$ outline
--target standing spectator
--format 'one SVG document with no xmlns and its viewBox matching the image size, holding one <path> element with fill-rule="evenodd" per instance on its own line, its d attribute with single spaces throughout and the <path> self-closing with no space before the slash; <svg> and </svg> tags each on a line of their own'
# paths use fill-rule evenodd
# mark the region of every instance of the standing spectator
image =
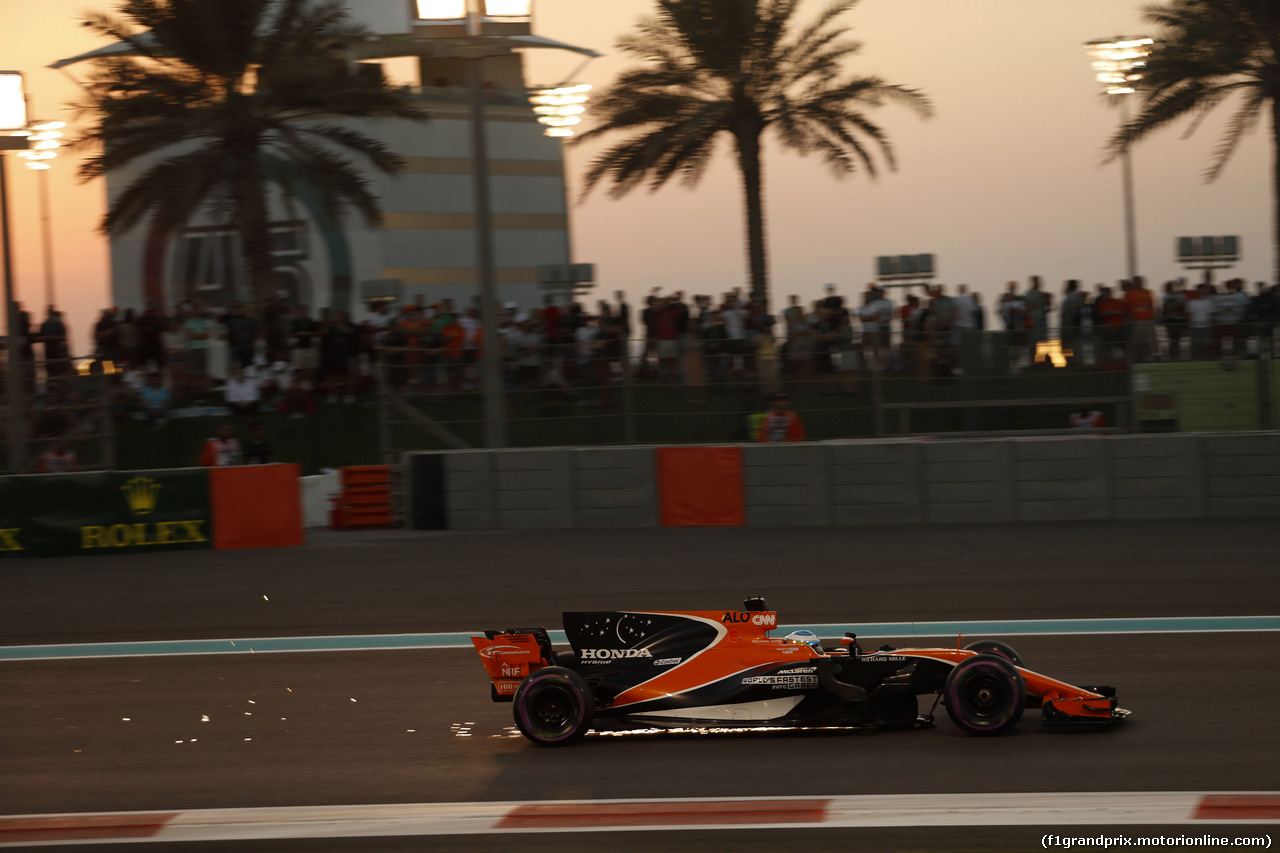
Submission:
<svg viewBox="0 0 1280 853">
<path fill-rule="evenodd" d="M 1018 369 L 1021 364 L 1021 356 L 1025 345 L 1026 331 L 1026 314 L 1024 297 L 1017 290 L 1017 282 L 1011 281 L 1007 283 L 1006 291 L 1001 297 L 999 304 L 999 311 L 1004 327 L 1004 343 L 1006 355 L 1006 362 L 1011 368 Z"/>
<path fill-rule="evenodd" d="M 838 335 L 838 324 L 836 313 L 828 307 L 824 299 L 815 303 L 813 312 L 814 324 L 814 355 L 813 362 L 814 372 L 818 378 L 818 387 L 824 389 L 819 393 L 826 394 L 825 386 L 835 384 L 835 371 L 836 367 L 835 356 L 839 346 Z"/>
<path fill-rule="evenodd" d="M 429 311 L 418 305 L 411 305 L 408 309 L 400 325 L 404 338 L 407 381 L 411 386 L 418 385 L 428 392 L 435 391 L 437 384 L 436 370 L 440 354 L 437 335 L 433 331 L 434 326 L 433 309 Z"/>
<path fill-rule="evenodd" d="M 874 360 L 877 370 L 884 371 L 888 366 L 888 356 L 891 345 L 891 328 L 894 309 L 893 302 L 886 297 L 884 289 L 877 285 L 873 285 L 864 293 L 864 304 L 857 310 L 862 327 L 863 352 L 864 366 Z"/>
<path fill-rule="evenodd" d="M 773 333 L 774 325 L 771 317 L 755 337 L 755 361 L 760 387 L 764 392 L 775 393 L 780 392 L 779 346 Z M 696 337 L 692 335 L 687 340 L 687 344 L 691 346 L 696 343 Z M 696 331 L 696 324 L 691 323 L 690 327 Z M 848 318 L 846 313 L 845 317 L 846 323 Z"/>
<path fill-rule="evenodd" d="M 164 343 L 164 335 L 170 321 L 165 317 L 159 306 L 152 303 L 136 321 L 136 358 L 133 363 L 142 371 L 163 371 L 167 364 Z"/>
<path fill-rule="evenodd" d="M 271 442 L 266 438 L 264 424 L 258 420 L 250 424 L 250 436 L 244 447 L 244 462 L 249 465 L 268 464 L 275 462 L 275 455 Z"/>
<path fill-rule="evenodd" d="M 706 365 L 701 334 L 702 330 L 701 321 L 688 323 L 685 330 L 681 358 L 681 374 L 687 400 L 693 402 L 702 402 L 706 400 Z"/>
<path fill-rule="evenodd" d="M 953 298 L 955 309 L 955 318 L 953 326 L 953 346 L 958 347 L 958 364 L 954 372 L 961 375 L 968 369 L 975 369 L 979 366 L 980 338 L 979 331 L 978 304 L 970 293 L 967 284 L 959 284 L 957 288 L 957 294 Z"/>
<path fill-rule="evenodd" d="M 726 392 L 725 386 L 728 381 L 731 359 L 727 332 L 724 321 L 719 312 L 714 310 L 707 313 L 708 321 L 701 331 L 702 344 L 711 396 L 714 400 Z"/>
<path fill-rule="evenodd" d="M 262 311 L 261 330 L 265 344 L 265 353 L 267 360 L 271 362 L 288 360 L 292 313 L 287 302 L 282 298 L 276 297 L 269 300 Z"/>
<path fill-rule="evenodd" d="M 940 377 L 949 377 L 957 367 L 955 324 L 958 312 L 954 300 L 946 294 L 945 286 L 937 285 L 932 288 L 930 304 L 930 317 L 932 326 L 931 343 L 933 350 L 934 364 Z"/>
<path fill-rule="evenodd" d="M 636 371 L 637 378 L 650 378 L 654 375 L 651 365 L 651 359 L 657 358 L 657 339 L 655 333 L 655 323 L 660 300 L 656 295 L 660 288 L 654 288 L 652 293 L 645 300 L 646 306 L 641 312 L 640 319 L 644 332 L 643 344 Z"/>
<path fill-rule="evenodd" d="M 1213 318 L 1215 307 L 1216 291 L 1212 284 L 1203 283 L 1198 286 L 1193 298 L 1188 299 L 1186 309 L 1190 325 L 1191 341 L 1191 355 L 1193 360 L 1208 360 L 1214 358 L 1214 339 Z"/>
<path fill-rule="evenodd" d="M 354 402 L 355 384 L 353 369 L 359 350 L 359 329 L 351 323 L 346 312 L 339 311 L 333 313 L 322 330 L 320 343 L 321 353 L 320 360 L 322 376 L 322 382 L 326 384 L 328 392 L 327 402 L 336 402 L 339 394 L 343 395 L 343 402 Z"/>
<path fill-rule="evenodd" d="M 39 336 L 42 341 L 46 375 L 55 385 L 58 379 L 68 375 L 71 371 L 67 338 L 67 330 L 60 311 L 56 310 L 52 305 L 47 308 L 47 317 L 39 329 Z"/>
<path fill-rule="evenodd" d="M 813 363 L 816 346 L 815 333 L 808 315 L 798 303 L 787 308 L 784 317 L 787 325 L 786 362 L 786 370 L 799 387 L 804 388 L 809 381 L 813 371 Z"/>
<path fill-rule="evenodd" d="M 1157 347 L 1155 331 L 1155 314 L 1154 297 L 1145 285 L 1145 281 L 1140 275 L 1126 283 L 1124 297 L 1126 308 L 1128 351 L 1128 359 L 1131 364 L 1144 363 L 1152 359 Z"/>
<path fill-rule="evenodd" d="M 245 369 L 237 366 L 232 368 L 232 376 L 227 380 L 224 392 L 227 405 L 235 414 L 251 414 L 257 412 L 261 401 L 261 387 L 259 379 L 255 376 L 246 375 Z"/>
<path fill-rule="evenodd" d="M 655 341 L 659 378 L 672 379 L 676 376 L 679 359 L 680 312 L 676 303 L 676 296 L 661 298 L 655 305 L 653 316 L 653 336 Z"/>
<path fill-rule="evenodd" d="M 894 302 L 888 298 L 886 289 L 878 285 L 872 289 L 872 299 L 871 306 L 877 326 L 877 334 L 878 362 L 884 368 L 889 367 L 889 354 L 892 348 L 892 325 L 894 306 Z"/>
<path fill-rule="evenodd" d="M 1225 283 L 1226 292 L 1215 296 L 1213 317 L 1215 349 L 1217 356 L 1238 357 L 1244 355 L 1244 349 L 1241 328 L 1250 300 L 1249 295 L 1243 291 L 1243 280 L 1234 279 Z"/>
<path fill-rule="evenodd" d="M 727 348 L 731 359 L 730 372 L 733 377 L 741 377 L 745 371 L 743 359 L 747 352 L 747 325 L 748 311 L 742 306 L 736 290 L 725 295 L 719 312 L 727 335 Z"/>
<path fill-rule="evenodd" d="M 600 386 L 597 375 L 598 351 L 599 342 L 598 337 L 599 328 L 597 319 L 585 314 L 580 316 L 581 324 L 574 330 L 573 337 L 574 356 L 576 361 L 576 373 L 578 387 L 584 390 L 578 404 L 583 405 L 592 399 L 599 400 Z"/>
<path fill-rule="evenodd" d="M 527 313 L 521 312 L 514 315 L 512 328 L 507 337 L 510 350 L 510 357 L 514 367 L 514 385 L 521 390 L 533 390 L 539 387 L 541 378 L 540 374 L 542 366 L 541 350 L 543 340 L 534 320 Z"/>
<path fill-rule="evenodd" d="M 788 299 L 788 306 L 783 312 L 783 318 L 786 335 L 788 339 L 795 335 L 805 320 L 805 313 L 797 295 L 790 295 Z"/>
<path fill-rule="evenodd" d="M 439 324 L 439 341 L 442 354 L 447 386 L 451 393 L 463 391 L 465 376 L 465 345 L 466 331 L 457 315 L 451 311 L 446 311 L 443 315 L 444 324 Z"/>
<path fill-rule="evenodd" d="M 465 310 L 464 314 L 459 319 L 459 325 L 463 331 L 462 345 L 463 383 L 464 390 L 476 390 L 479 386 L 479 378 L 477 372 L 480 359 L 480 343 L 483 333 L 480 312 L 474 305 Z"/>
<path fill-rule="evenodd" d="M 780 393 L 773 396 L 771 410 L 761 419 L 756 436 L 758 442 L 802 442 L 806 439 L 804 427 L 798 415 L 790 410 L 788 396 Z"/>
<path fill-rule="evenodd" d="M 242 454 L 240 442 L 234 437 L 234 427 L 228 422 L 219 427 L 217 436 L 206 440 L 197 463 L 202 466 L 217 467 L 233 466 L 242 464 Z"/>
<path fill-rule="evenodd" d="M 1267 286 L 1265 282 L 1257 282 L 1257 293 L 1253 298 L 1249 308 L 1250 328 L 1249 336 L 1257 338 L 1257 356 L 1271 358 L 1275 357 L 1274 332 L 1277 321 L 1280 316 L 1280 306 L 1277 302 L 1276 286 Z"/>
<path fill-rule="evenodd" d="M 626 302 L 624 291 L 616 291 L 614 295 L 617 306 L 615 317 L 615 321 L 620 330 L 621 348 L 619 356 L 619 361 L 622 377 L 628 376 L 630 371 L 631 341 L 633 334 L 630 305 Z"/>
<path fill-rule="evenodd" d="M 138 329 L 133 309 L 126 309 L 118 325 L 119 355 L 123 363 L 136 366 L 138 362 Z"/>
<path fill-rule="evenodd" d="M 548 370 L 553 368 L 555 360 L 562 355 L 563 333 L 562 312 L 560 307 L 555 304 L 554 297 L 549 294 L 544 296 L 541 320 L 543 336 L 546 342 L 547 348 L 546 366 Z"/>
<path fill-rule="evenodd" d="M 246 367 L 253 363 L 259 331 L 259 323 L 251 314 L 249 308 L 238 302 L 232 304 L 228 312 L 221 320 L 225 327 L 230 366 Z"/>
<path fill-rule="evenodd" d="M 927 298 L 929 289 L 926 285 L 925 290 L 926 296 L 923 300 L 915 294 L 908 295 L 901 315 L 901 343 L 899 349 L 899 360 L 904 370 L 916 373 L 918 382 L 922 384 L 929 380 L 932 361 L 930 329 L 932 324 L 930 302 Z"/>
<path fill-rule="evenodd" d="M 28 394 L 35 394 L 35 365 L 31 317 L 29 313 L 23 309 L 21 303 L 14 302 L 15 315 L 12 321 L 16 324 L 12 332 L 17 339 L 17 347 L 20 363 L 20 369 L 23 379 L 23 386 Z"/>
<path fill-rule="evenodd" d="M 619 321 L 606 301 L 601 300 L 599 304 L 600 311 L 597 322 L 594 367 L 595 382 L 599 390 L 600 405 L 605 408 L 612 406 L 611 387 L 615 373 L 615 365 L 619 362 L 624 339 Z"/>
<path fill-rule="evenodd" d="M 1048 339 L 1048 321 L 1053 305 L 1053 295 L 1043 289 L 1041 276 L 1032 276 L 1030 288 L 1023 298 L 1029 337 L 1029 363 L 1035 364 L 1039 347 Z"/>
<path fill-rule="evenodd" d="M 1103 369 L 1116 370 L 1123 369 L 1125 358 L 1125 332 L 1128 313 L 1125 302 L 1114 295 L 1110 287 L 1102 287 L 1094 305 L 1095 325 L 1099 330 L 1101 345 L 1099 360 Z"/>
<path fill-rule="evenodd" d="M 117 309 L 113 307 L 104 309 L 94 327 L 93 334 L 95 353 L 98 359 L 118 364 L 121 359 L 119 325 L 116 318 Z"/>
<path fill-rule="evenodd" d="M 845 309 L 838 317 L 836 334 L 839 363 L 839 372 L 840 392 L 844 394 L 855 394 L 858 387 L 858 344 L 853 327 L 850 313 Z M 767 391 L 776 390 L 765 385 L 762 371 L 762 388 Z"/>
<path fill-rule="evenodd" d="M 298 305 L 289 325 L 289 334 L 291 343 L 290 360 L 299 382 L 306 386 L 314 386 L 317 379 L 317 371 L 319 367 L 319 324 L 310 315 L 309 307 L 305 305 Z"/>
<path fill-rule="evenodd" d="M 1181 281 L 1170 281 L 1165 283 L 1161 302 L 1160 321 L 1164 328 L 1168 344 L 1168 361 L 1177 362 L 1182 360 L 1182 340 L 1187 330 L 1187 296 L 1183 290 Z"/>
<path fill-rule="evenodd" d="M 1061 347 L 1068 364 L 1075 365 L 1082 363 L 1081 342 L 1081 319 L 1086 297 L 1080 289 L 1078 280 L 1067 280 L 1060 305 L 1060 335 Z"/>
</svg>

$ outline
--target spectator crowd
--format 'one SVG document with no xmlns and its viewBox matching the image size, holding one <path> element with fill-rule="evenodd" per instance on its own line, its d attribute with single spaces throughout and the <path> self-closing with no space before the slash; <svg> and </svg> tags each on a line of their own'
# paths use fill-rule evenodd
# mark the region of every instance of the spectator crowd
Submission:
<svg viewBox="0 0 1280 853">
<path fill-rule="evenodd" d="M 611 406 L 611 381 L 625 379 L 680 383 L 691 402 L 721 395 L 735 382 L 774 394 L 789 386 L 832 394 L 855 394 L 866 371 L 896 372 L 928 383 L 976 369 L 1018 372 L 1056 354 L 1066 364 L 1121 370 L 1133 363 L 1275 356 L 1276 287 L 1233 280 L 1220 286 L 1171 281 L 1154 293 L 1140 277 L 1090 289 L 1070 280 L 1055 295 L 1033 276 L 1025 289 L 1010 281 L 988 317 L 979 295 L 965 286 L 914 285 L 896 290 L 870 284 L 856 299 L 847 299 L 828 284 L 823 297 L 807 305 L 791 295 L 776 316 L 761 299 L 734 289 L 716 297 L 654 290 L 634 308 L 620 291 L 594 309 L 546 297 L 540 307 L 504 303 L 496 322 L 506 391 L 569 390 L 580 402 Z M 359 322 L 345 312 L 274 303 L 261 310 L 239 303 L 215 310 L 196 301 L 181 302 L 169 313 L 154 305 L 143 311 L 104 308 L 91 331 L 93 358 L 89 371 L 113 374 L 116 413 L 134 413 L 160 427 L 176 406 L 219 405 L 241 414 L 276 411 L 302 417 L 324 404 L 352 404 L 384 363 L 389 387 L 447 397 L 479 388 L 485 343 L 479 307 L 417 299 L 405 304 L 374 303 Z M 17 324 L 28 392 L 34 392 L 36 347 L 43 348 L 45 396 L 56 403 L 75 404 L 91 392 L 71 360 L 62 313 L 52 307 L 38 324 L 23 311 Z"/>
</svg>

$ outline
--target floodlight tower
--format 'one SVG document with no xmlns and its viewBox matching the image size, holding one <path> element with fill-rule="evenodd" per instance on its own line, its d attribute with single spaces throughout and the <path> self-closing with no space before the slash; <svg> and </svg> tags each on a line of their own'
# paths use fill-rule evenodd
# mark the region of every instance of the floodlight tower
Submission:
<svg viewBox="0 0 1280 853">
<path fill-rule="evenodd" d="M 26 428 L 25 417 L 25 384 L 20 365 L 20 338 L 17 327 L 21 316 L 17 309 L 14 292 L 7 186 L 5 150 L 27 150 L 30 145 L 25 92 L 21 73 L 16 71 L 0 71 L 0 249 L 3 253 L 3 277 L 6 330 L 7 369 L 5 383 L 8 406 L 8 467 L 11 472 L 19 473 L 25 461 Z"/>
<path fill-rule="evenodd" d="M 48 173 L 51 168 L 51 162 L 57 155 L 57 149 L 61 147 L 62 129 L 66 127 L 65 121 L 42 121 L 31 125 L 29 140 L 31 144 L 30 150 L 19 152 L 18 156 L 26 161 L 27 168 L 38 173 L 45 291 L 45 305 L 52 308 L 56 303 L 54 280 L 51 221 L 51 208 L 49 196 Z"/>
<path fill-rule="evenodd" d="M 1134 86 L 1142 77 L 1154 40 L 1145 36 L 1116 36 L 1087 42 L 1085 48 L 1091 58 L 1096 80 L 1103 85 L 1107 95 L 1120 100 L 1122 127 L 1129 122 L 1128 97 L 1135 92 Z M 1131 156 L 1126 149 L 1121 154 L 1128 276 L 1131 280 L 1137 275 L 1136 223 Z"/>
<path fill-rule="evenodd" d="M 529 34 L 533 0 L 415 0 L 416 21 L 441 27 L 439 37 L 454 36 L 454 44 L 437 51 L 437 55 L 448 55 L 467 60 L 472 119 L 472 154 L 483 345 L 481 352 L 482 389 L 486 446 L 492 448 L 506 447 L 508 439 L 505 419 L 499 347 L 498 307 L 490 193 L 490 173 L 485 121 L 483 66 L 484 58 L 507 55 L 513 47 L 502 38 L 510 34 Z"/>
</svg>

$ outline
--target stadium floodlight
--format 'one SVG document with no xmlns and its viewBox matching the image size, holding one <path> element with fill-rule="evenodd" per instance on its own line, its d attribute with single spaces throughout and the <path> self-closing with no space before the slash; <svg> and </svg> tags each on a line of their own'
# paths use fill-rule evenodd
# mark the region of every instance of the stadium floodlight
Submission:
<svg viewBox="0 0 1280 853">
<path fill-rule="evenodd" d="M 1096 80 L 1104 86 L 1107 94 L 1112 95 L 1132 94 L 1135 90 L 1134 85 L 1141 77 L 1155 40 L 1144 36 L 1118 36 L 1088 42 L 1085 46 L 1093 61 Z"/>
<path fill-rule="evenodd" d="M 529 18 L 532 13 L 532 0 L 484 0 L 485 14 L 490 17 L 500 18 Z"/>
<path fill-rule="evenodd" d="M 0 71 L 0 131 L 12 131 L 25 130 L 27 125 L 26 104 L 22 73 L 15 71 Z"/>
<path fill-rule="evenodd" d="M 589 83 L 551 88 L 531 90 L 529 99 L 538 120 L 545 128 L 544 132 L 547 137 L 565 138 L 572 137 L 575 133 L 574 127 L 581 123 L 581 117 L 586 111 L 585 104 L 592 87 Z"/>
<path fill-rule="evenodd" d="M 417 0 L 417 19 L 422 20 L 460 20 L 467 17 L 467 5 L 466 0 Z"/>
<path fill-rule="evenodd" d="M 489 18 L 500 18 L 505 19 L 518 18 L 529 19 L 532 14 L 532 0 L 416 0 L 417 19 L 425 21 L 459 21 L 467 18 L 470 13 L 477 13 Z"/>
</svg>

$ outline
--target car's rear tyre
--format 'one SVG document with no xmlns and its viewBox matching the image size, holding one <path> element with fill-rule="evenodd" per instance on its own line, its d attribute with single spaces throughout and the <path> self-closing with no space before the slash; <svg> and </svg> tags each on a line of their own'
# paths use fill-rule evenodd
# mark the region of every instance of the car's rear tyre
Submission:
<svg viewBox="0 0 1280 853">
<path fill-rule="evenodd" d="M 1024 679 L 1015 666 L 1003 657 L 993 654 L 980 654 L 963 661 L 952 670 L 944 685 L 943 696 L 948 714 L 958 728 L 972 735 L 998 735 L 1010 729 L 1021 719 L 1027 697 Z"/>
<path fill-rule="evenodd" d="M 592 690 L 577 672 L 563 667 L 545 667 L 535 671 L 522 682 L 514 697 L 513 712 L 517 728 L 528 739 L 539 746 L 565 746 L 580 740 L 590 728 L 594 713 L 594 699 Z"/>
<path fill-rule="evenodd" d="M 980 653 L 993 654 L 1003 657 L 1016 666 L 1020 667 L 1024 666 L 1023 661 L 1018 653 L 1009 645 L 1000 641 L 992 640 L 979 640 L 964 646 L 965 649 Z"/>
</svg>

